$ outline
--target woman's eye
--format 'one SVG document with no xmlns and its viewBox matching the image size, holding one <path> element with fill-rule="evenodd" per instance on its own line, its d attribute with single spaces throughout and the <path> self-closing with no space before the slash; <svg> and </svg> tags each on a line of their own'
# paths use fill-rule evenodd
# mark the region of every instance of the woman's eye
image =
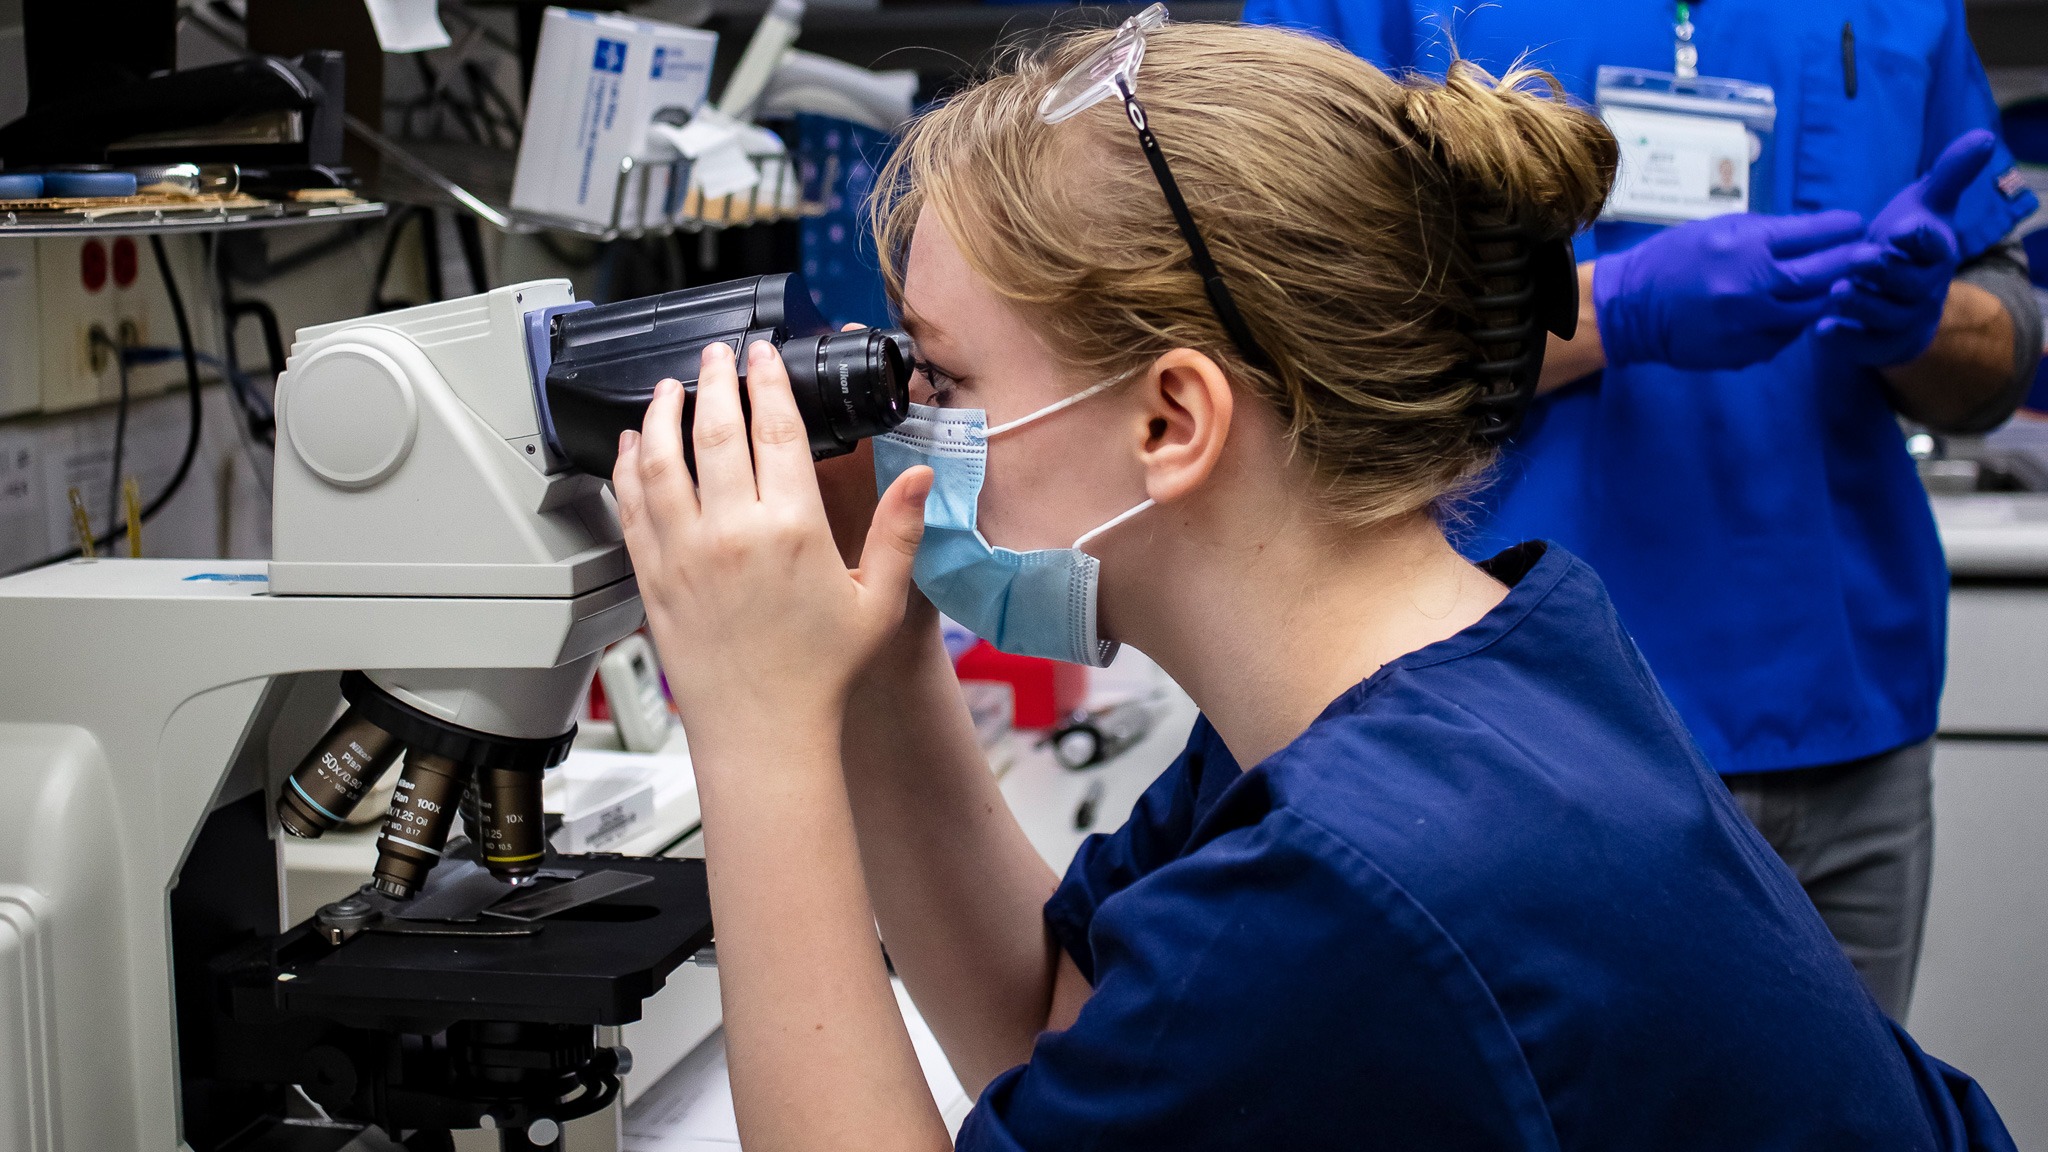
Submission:
<svg viewBox="0 0 2048 1152">
<path fill-rule="evenodd" d="M 916 361 L 913 365 L 915 375 L 914 384 L 918 402 L 937 407 L 944 407 L 957 385 L 957 379 L 926 361 Z"/>
</svg>

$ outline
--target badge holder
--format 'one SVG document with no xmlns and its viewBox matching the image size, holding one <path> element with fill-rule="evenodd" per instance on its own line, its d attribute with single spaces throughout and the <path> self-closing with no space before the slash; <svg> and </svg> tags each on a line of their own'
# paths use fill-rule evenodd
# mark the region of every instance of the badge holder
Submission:
<svg viewBox="0 0 2048 1152">
<path fill-rule="evenodd" d="M 1732 213 L 1773 211 L 1775 99 L 1771 86 L 1726 78 L 1694 77 L 1615 66 L 1601 66 L 1597 73 L 1596 106 L 1620 145 L 1620 165 L 1614 188 L 1602 213 L 1601 220 L 1670 225 Z"/>
</svg>

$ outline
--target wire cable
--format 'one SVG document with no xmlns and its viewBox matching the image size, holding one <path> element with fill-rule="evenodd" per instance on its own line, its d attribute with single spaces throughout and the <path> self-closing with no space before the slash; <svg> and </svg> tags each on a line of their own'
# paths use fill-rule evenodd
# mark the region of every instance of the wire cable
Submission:
<svg viewBox="0 0 2048 1152">
<path fill-rule="evenodd" d="M 125 437 L 131 398 L 129 361 L 120 346 L 96 327 L 92 331 L 93 342 L 111 350 L 116 366 L 119 388 L 112 452 L 108 513 L 106 521 L 110 542 L 116 527 L 121 520 L 122 469 L 124 461 Z"/>
<path fill-rule="evenodd" d="M 163 490 L 142 508 L 140 519 L 146 523 L 178 493 L 188 475 L 197 453 L 203 416 L 201 384 L 198 367 L 198 356 L 183 298 L 179 291 L 160 235 L 151 235 L 149 239 L 156 264 L 171 306 L 179 338 L 179 351 L 185 363 L 189 404 L 189 427 L 183 453 L 175 471 Z M 81 555 L 79 549 L 73 548 L 10 570 L 10 574 L 65 561 Z M 110 531 L 94 539 L 95 548 L 108 546 L 125 529 L 110 527 Z"/>
</svg>

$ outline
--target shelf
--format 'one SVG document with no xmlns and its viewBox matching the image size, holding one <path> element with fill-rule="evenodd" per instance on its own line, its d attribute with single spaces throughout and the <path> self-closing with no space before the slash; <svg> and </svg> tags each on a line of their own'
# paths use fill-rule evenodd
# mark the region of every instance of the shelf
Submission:
<svg viewBox="0 0 2048 1152">
<path fill-rule="evenodd" d="M 0 238 L 50 236 L 109 236 L 125 234 L 208 232 L 261 229 L 379 217 L 386 213 L 386 205 L 375 201 L 350 204 L 295 205 L 280 203 L 205 212 L 165 212 L 158 209 L 138 209 L 131 213 L 88 220 L 45 218 L 45 213 L 0 212 Z"/>
</svg>

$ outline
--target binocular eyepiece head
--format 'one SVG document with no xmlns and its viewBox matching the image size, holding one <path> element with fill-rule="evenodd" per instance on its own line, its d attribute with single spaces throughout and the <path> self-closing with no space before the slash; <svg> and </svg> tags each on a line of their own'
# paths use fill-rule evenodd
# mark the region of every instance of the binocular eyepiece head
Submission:
<svg viewBox="0 0 2048 1152">
<path fill-rule="evenodd" d="M 684 426 L 692 421 L 700 358 L 705 347 L 720 342 L 733 348 L 741 377 L 746 373 L 745 349 L 758 339 L 779 348 L 816 460 L 846 454 L 862 439 L 892 430 L 907 416 L 913 345 L 906 333 L 893 329 L 830 330 L 799 275 L 778 273 L 603 305 L 579 304 L 529 315 L 541 412 L 551 451 L 578 471 L 609 478 L 621 431 L 640 428 L 657 383 L 670 377 L 684 384 Z"/>
</svg>

